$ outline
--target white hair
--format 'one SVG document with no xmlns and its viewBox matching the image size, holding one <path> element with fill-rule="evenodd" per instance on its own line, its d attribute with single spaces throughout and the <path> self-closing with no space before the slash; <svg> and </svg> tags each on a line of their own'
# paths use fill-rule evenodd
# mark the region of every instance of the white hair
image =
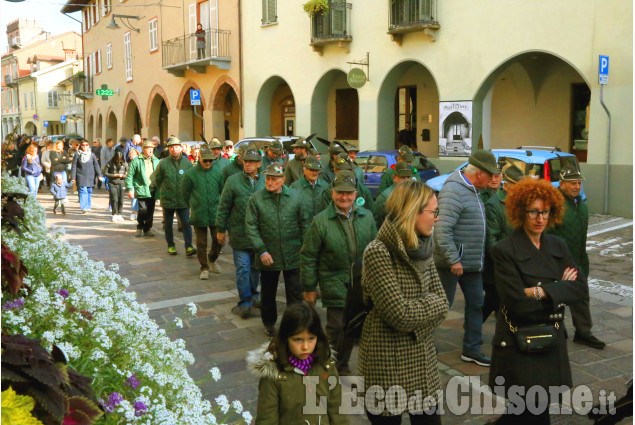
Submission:
<svg viewBox="0 0 635 425">
<path fill-rule="evenodd" d="M 160 141 L 160 138 L 158 136 L 154 136 L 153 135 L 152 140 L 157 141 L 161 142 Z"/>
<path fill-rule="evenodd" d="M 482 173 L 482 170 L 476 166 L 472 164 L 468 164 L 464 170 L 464 173 L 467 174 L 474 175 L 478 172 L 481 171 Z"/>
<path fill-rule="evenodd" d="M 138 143 L 141 142 L 141 136 L 138 134 L 134 134 L 132 140 L 134 143 Z"/>
</svg>

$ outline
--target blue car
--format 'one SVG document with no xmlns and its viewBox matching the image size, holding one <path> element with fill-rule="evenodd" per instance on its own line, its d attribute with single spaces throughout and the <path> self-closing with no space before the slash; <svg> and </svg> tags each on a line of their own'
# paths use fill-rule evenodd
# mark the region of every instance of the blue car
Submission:
<svg viewBox="0 0 635 425">
<path fill-rule="evenodd" d="M 378 190 L 383 172 L 388 168 L 396 164 L 398 154 L 398 150 L 384 150 L 382 151 L 366 151 L 358 153 L 356 159 L 356 163 L 361 167 L 364 172 L 364 183 L 369 189 L 375 198 L 378 194 Z M 414 151 L 415 159 L 412 165 L 417 170 L 422 181 L 426 181 L 429 179 L 439 176 L 439 172 L 435 165 L 419 152 Z"/>
<path fill-rule="evenodd" d="M 565 166 L 579 168 L 577 158 L 573 154 L 558 151 L 552 148 L 545 148 L 533 147 L 525 149 L 521 147 L 518 149 L 494 149 L 490 151 L 497 157 L 497 161 L 502 170 L 511 165 L 515 165 L 524 172 L 525 175 L 537 176 L 542 179 L 550 181 L 555 187 L 559 187 L 559 178 L 560 170 Z M 436 191 L 440 191 L 450 173 L 438 177 L 430 179 L 425 183 Z M 467 161 L 454 170 L 462 169 L 468 164 Z M 587 198 L 582 190 L 581 192 L 582 198 Z"/>
</svg>

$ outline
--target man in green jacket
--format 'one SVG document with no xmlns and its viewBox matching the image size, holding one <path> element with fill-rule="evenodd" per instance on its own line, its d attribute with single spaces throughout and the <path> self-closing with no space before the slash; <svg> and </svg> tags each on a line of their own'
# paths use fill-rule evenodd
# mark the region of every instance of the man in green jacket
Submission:
<svg viewBox="0 0 635 425">
<path fill-rule="evenodd" d="M 273 140 L 265 149 L 265 153 L 262 162 L 260 173 L 264 173 L 269 165 L 269 164 L 273 163 L 277 163 L 283 166 L 284 162 L 281 156 L 283 153 L 283 147 L 282 143 L 277 140 Z"/>
<path fill-rule="evenodd" d="M 137 224 L 136 237 L 141 237 L 142 233 L 146 236 L 155 236 L 151 229 L 153 224 L 153 218 L 155 206 L 155 196 L 156 188 L 152 182 L 151 178 L 160 160 L 153 155 L 154 144 L 148 140 L 142 146 L 142 155 L 137 156 L 130 164 L 126 180 L 126 187 L 128 191 L 128 195 L 131 199 L 136 198 L 139 206 L 137 217 Z"/>
<path fill-rule="evenodd" d="M 415 161 L 415 157 L 410 147 L 404 145 L 399 149 L 398 154 L 396 159 L 397 163 L 402 162 L 406 162 L 412 168 L 413 172 L 413 176 L 416 180 L 421 181 L 418 171 L 415 167 L 412 167 L 413 162 Z M 395 172 L 396 163 L 391 166 L 387 168 L 382 175 L 380 182 L 380 185 L 378 189 L 378 193 L 382 193 L 386 188 L 394 184 L 392 176 Z"/>
<path fill-rule="evenodd" d="M 288 162 L 285 172 L 285 183 L 288 187 L 297 180 L 301 179 L 303 175 L 303 167 L 304 161 L 307 157 L 309 151 L 312 147 L 308 140 L 304 139 L 299 139 L 292 146 L 295 155 L 293 159 Z"/>
<path fill-rule="evenodd" d="M 340 144 L 334 141 L 328 146 L 329 161 L 326 167 L 324 167 L 320 174 L 320 179 L 324 181 L 328 184 L 332 183 L 335 177 L 337 159 L 340 154 L 345 153 Z"/>
<path fill-rule="evenodd" d="M 405 162 L 396 163 L 395 172 L 392 177 L 394 182 L 394 184 L 390 186 L 380 193 L 374 203 L 372 211 L 378 229 L 382 227 L 386 214 L 385 207 L 387 199 L 392 192 L 396 184 L 400 183 L 407 180 L 412 179 L 412 168 Z"/>
<path fill-rule="evenodd" d="M 317 296 L 316 292 L 319 284 L 323 307 L 327 307 L 327 317 L 326 332 L 337 354 L 338 360 L 338 368 L 341 374 L 349 373 L 348 363 L 354 342 L 344 334 L 344 311 L 347 289 L 350 279 L 350 270 L 353 263 L 361 260 L 366 246 L 375 238 L 377 231 L 371 212 L 354 204 L 357 194 L 354 171 L 342 170 L 336 175 L 331 192 L 333 202 L 313 219 L 303 243 L 301 251 L 301 276 L 305 301 L 315 304 Z"/>
<path fill-rule="evenodd" d="M 484 259 L 482 277 L 483 287 L 485 294 L 483 308 L 483 324 L 492 312 L 498 311 L 500 302 L 496 290 L 494 278 L 493 264 L 491 256 L 491 250 L 494 245 L 511 234 L 513 230 L 507 218 L 505 203 L 507 192 L 524 177 L 523 171 L 513 165 L 504 169 L 502 174 L 504 183 L 484 205 L 485 209 L 486 233 Z M 478 195 L 482 198 L 482 192 Z M 491 178 L 494 180 L 495 175 Z"/>
<path fill-rule="evenodd" d="M 173 136 L 168 139 L 167 147 L 169 152 L 168 157 L 161 159 L 155 171 L 152 176 L 152 181 L 159 191 L 160 200 L 164 215 L 164 225 L 165 237 L 168 247 L 168 253 L 171 255 L 177 255 L 173 234 L 173 228 L 174 212 L 178 215 L 182 226 L 186 252 L 186 256 L 191 256 L 197 253 L 192 244 L 192 230 L 189 221 L 189 206 L 183 199 L 181 195 L 181 182 L 185 172 L 193 167 L 188 158 L 182 155 L 182 146 L 180 140 Z"/>
<path fill-rule="evenodd" d="M 291 187 L 299 192 L 302 199 L 303 207 L 311 219 L 326 207 L 323 200 L 323 193 L 328 190 L 328 185 L 322 180 L 318 178 L 323 165 L 314 156 L 309 156 L 304 163 L 304 175 L 301 179 L 294 182 Z"/>
<path fill-rule="evenodd" d="M 258 289 L 259 272 L 256 268 L 253 247 L 247 236 L 245 225 L 245 219 L 248 201 L 252 194 L 264 187 L 265 180 L 260 177 L 259 171 L 261 163 L 261 157 L 258 149 L 249 147 L 243 154 L 243 162 L 244 170 L 229 177 L 223 187 L 220 199 L 216 218 L 217 238 L 220 244 L 224 246 L 225 238 L 225 232 L 229 231 L 229 243 L 232 248 L 235 268 L 239 302 L 231 311 L 245 319 L 252 316 L 252 305 L 257 307 L 261 304 Z"/>
<path fill-rule="evenodd" d="M 229 161 L 229 164 L 224 167 L 222 171 L 223 182 L 226 182 L 230 176 L 243 172 L 243 162 L 242 157 L 245 151 L 248 147 L 248 144 L 242 144 L 238 149 L 237 153 L 233 159 L 233 160 Z"/>
<path fill-rule="evenodd" d="M 479 196 L 484 206 L 490 198 L 495 197 L 501 186 L 501 183 L 503 179 L 503 173 L 493 175 L 487 187 L 479 191 Z"/>
<path fill-rule="evenodd" d="M 356 185 L 358 197 L 355 201 L 356 206 L 362 206 L 372 212 L 374 205 L 374 200 L 370 191 L 363 183 L 363 181 L 358 179 L 356 175 Z M 349 156 L 346 153 L 342 152 L 336 156 L 335 163 L 335 175 L 341 171 L 344 170 L 354 171 L 354 165 Z M 332 185 L 332 181 L 329 185 L 329 190 L 323 192 L 322 195 L 323 205 L 325 206 L 332 202 L 331 192 L 330 191 Z"/>
<path fill-rule="evenodd" d="M 215 224 L 222 183 L 221 167 L 218 163 L 219 157 L 214 155 L 211 150 L 205 148 L 200 150 L 200 159 L 197 165 L 185 172 L 181 184 L 181 192 L 183 199 L 190 207 L 190 222 L 195 230 L 197 255 L 200 265 L 200 279 L 208 279 L 210 269 L 213 273 L 220 274 L 220 269 L 216 262 L 219 256 L 222 246 L 218 241 Z M 207 235 L 209 231 L 211 238 L 211 250 L 207 253 Z"/>
<path fill-rule="evenodd" d="M 221 171 L 232 162 L 223 156 L 222 155 L 223 145 L 218 138 L 214 137 L 209 144 L 212 153 L 217 159 L 214 160 L 214 167 L 220 168 L 220 172 Z"/>
<path fill-rule="evenodd" d="M 302 239 L 308 227 L 309 219 L 302 207 L 302 199 L 297 191 L 284 185 L 284 167 L 280 164 L 274 163 L 269 165 L 265 173 L 265 188 L 253 193 L 248 202 L 245 224 L 247 235 L 255 252 L 256 268 L 260 270 L 261 282 L 261 317 L 265 330 L 265 334 L 271 338 L 274 334 L 274 326 L 277 320 L 276 296 L 280 271 L 284 276 L 287 306 L 303 300 L 300 281 L 299 264 Z"/>
<path fill-rule="evenodd" d="M 588 207 L 586 201 L 580 195 L 583 177 L 577 168 L 569 167 L 563 167 L 560 174 L 560 184 L 559 188 L 565 198 L 565 214 L 563 222 L 549 231 L 565 240 L 575 262 L 587 278 L 589 274 L 589 259 L 586 250 L 586 243 L 588 227 Z M 588 293 L 586 299 L 582 302 L 570 305 L 573 324 L 576 330 L 573 342 L 586 345 L 598 349 L 603 349 L 606 344 L 591 333 L 592 323 Z"/>
</svg>

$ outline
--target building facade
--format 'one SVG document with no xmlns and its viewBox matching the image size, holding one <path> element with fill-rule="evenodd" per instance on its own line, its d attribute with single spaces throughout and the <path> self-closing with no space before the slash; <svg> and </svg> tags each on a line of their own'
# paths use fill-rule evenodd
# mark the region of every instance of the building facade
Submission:
<svg viewBox="0 0 635 425">
<path fill-rule="evenodd" d="M 242 7 L 245 133 L 250 136 L 317 133 L 322 137 L 357 142 L 362 150 L 395 148 L 406 123 L 410 124 L 419 150 L 446 171 L 461 163 L 473 148 L 514 148 L 531 145 L 550 146 L 575 154 L 582 165 L 591 211 L 601 211 L 604 201 L 604 174 L 609 172 L 609 213 L 632 216 L 632 124 L 633 4 L 625 0 L 607 3 L 598 0 L 514 3 L 498 0 L 465 3 L 457 0 L 370 0 L 363 2 L 329 2 L 329 11 L 309 17 L 302 8 L 304 1 L 259 0 L 263 7 Z M 600 54 L 610 57 L 610 81 L 603 89 L 603 101 L 612 116 L 611 139 L 608 143 L 609 121 L 601 102 L 598 72 Z"/>
<path fill-rule="evenodd" d="M 243 133 L 240 110 L 239 33 L 237 0 L 164 0 L 160 5 L 148 5 L 142 0 L 128 0 L 124 2 L 105 0 L 72 0 L 61 9 L 64 13 L 82 11 L 84 51 L 84 76 L 74 80 L 74 94 L 84 100 L 85 124 L 85 138 L 117 139 L 123 136 L 130 138 L 136 133 L 149 138 L 157 135 L 163 140 L 174 134 L 183 140 L 201 140 L 201 133 L 208 139 L 215 136 L 222 140 L 241 138 Z M 200 90 L 200 105 L 191 105 L 190 90 Z M 200 22 L 202 31 L 194 35 Z"/>
</svg>

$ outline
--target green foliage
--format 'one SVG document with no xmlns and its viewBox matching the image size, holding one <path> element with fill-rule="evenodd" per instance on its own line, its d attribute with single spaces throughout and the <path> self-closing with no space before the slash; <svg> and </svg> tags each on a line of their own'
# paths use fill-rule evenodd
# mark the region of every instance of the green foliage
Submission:
<svg viewBox="0 0 635 425">
<path fill-rule="evenodd" d="M 310 0 L 303 4 L 303 10 L 311 17 L 316 15 L 320 15 L 326 13 L 329 9 L 329 5 L 328 1 L 324 0 Z"/>
</svg>

